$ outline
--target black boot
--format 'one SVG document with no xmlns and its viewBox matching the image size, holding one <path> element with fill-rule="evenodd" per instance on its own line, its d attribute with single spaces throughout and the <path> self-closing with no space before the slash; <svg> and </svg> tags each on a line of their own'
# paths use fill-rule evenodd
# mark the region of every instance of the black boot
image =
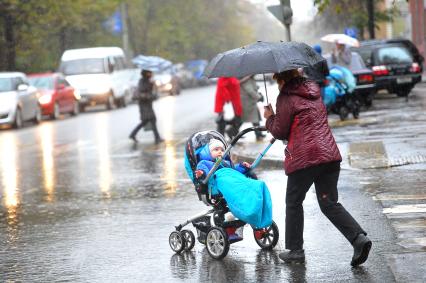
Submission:
<svg viewBox="0 0 426 283">
<path fill-rule="evenodd" d="M 363 234 L 359 234 L 353 243 L 354 251 L 354 252 L 351 263 L 352 266 L 357 266 L 363 263 L 367 260 L 372 244 L 372 243 L 368 237 Z"/>
<path fill-rule="evenodd" d="M 298 250 L 292 250 L 283 252 L 279 254 L 279 258 L 285 262 L 288 263 L 304 263 L 305 261 L 305 257 L 304 250 L 302 249 Z"/>
</svg>

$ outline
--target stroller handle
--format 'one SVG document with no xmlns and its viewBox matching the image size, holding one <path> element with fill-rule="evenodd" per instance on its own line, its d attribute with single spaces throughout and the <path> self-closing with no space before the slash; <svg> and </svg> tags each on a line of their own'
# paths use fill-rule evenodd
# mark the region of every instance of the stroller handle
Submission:
<svg viewBox="0 0 426 283">
<path fill-rule="evenodd" d="M 200 182 L 205 185 L 207 184 L 209 179 L 220 165 L 222 161 L 229 153 L 232 148 L 240 138 L 244 135 L 249 132 L 258 130 L 261 131 L 267 131 L 266 127 L 262 126 L 253 126 L 255 127 L 250 127 L 245 129 L 240 132 L 231 140 L 230 145 L 225 151 L 223 154 L 222 158 L 220 158 L 216 161 L 214 165 L 207 175 L 204 180 Z"/>
<path fill-rule="evenodd" d="M 250 127 L 245 129 L 240 132 L 230 141 L 230 145 L 231 147 L 235 145 L 239 139 L 247 133 L 253 131 L 267 131 L 266 127 L 264 126 L 253 126 L 255 127 Z"/>
</svg>

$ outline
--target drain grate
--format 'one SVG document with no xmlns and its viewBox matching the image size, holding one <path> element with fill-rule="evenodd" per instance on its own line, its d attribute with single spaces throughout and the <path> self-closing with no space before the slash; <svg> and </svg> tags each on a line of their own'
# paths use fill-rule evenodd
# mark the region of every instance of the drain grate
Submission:
<svg viewBox="0 0 426 283">
<path fill-rule="evenodd" d="M 390 167 L 400 166 L 412 164 L 426 163 L 426 155 L 414 155 L 416 156 L 411 156 L 395 158 L 389 158 L 388 163 Z"/>
</svg>

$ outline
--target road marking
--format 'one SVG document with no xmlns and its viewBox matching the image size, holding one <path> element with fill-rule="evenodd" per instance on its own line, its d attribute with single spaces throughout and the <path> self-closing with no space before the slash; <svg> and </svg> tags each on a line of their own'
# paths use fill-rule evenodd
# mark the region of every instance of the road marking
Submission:
<svg viewBox="0 0 426 283">
<path fill-rule="evenodd" d="M 385 201 L 390 200 L 426 200 L 426 196 L 425 194 L 422 194 L 418 195 L 387 195 L 377 196 L 373 196 L 373 200 Z"/>
<path fill-rule="evenodd" d="M 383 213 L 386 214 L 396 214 L 415 213 L 426 213 L 426 204 L 415 204 L 413 205 L 397 205 L 392 207 L 386 208 L 383 209 Z"/>
</svg>

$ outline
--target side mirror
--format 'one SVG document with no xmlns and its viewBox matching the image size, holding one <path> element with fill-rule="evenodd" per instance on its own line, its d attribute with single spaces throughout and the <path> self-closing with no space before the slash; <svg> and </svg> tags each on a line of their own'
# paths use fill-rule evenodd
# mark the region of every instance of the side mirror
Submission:
<svg viewBox="0 0 426 283">
<path fill-rule="evenodd" d="M 20 84 L 19 86 L 18 84 L 17 90 L 20 91 L 27 91 L 28 89 L 28 85 L 24 84 Z"/>
<path fill-rule="evenodd" d="M 65 84 L 59 84 L 58 87 L 59 90 L 65 89 Z"/>
</svg>

